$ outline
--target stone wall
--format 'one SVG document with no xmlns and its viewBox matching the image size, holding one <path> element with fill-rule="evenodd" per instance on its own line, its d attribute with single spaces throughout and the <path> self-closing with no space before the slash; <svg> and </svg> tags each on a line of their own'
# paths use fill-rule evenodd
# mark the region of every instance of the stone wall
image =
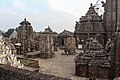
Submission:
<svg viewBox="0 0 120 80">
<path fill-rule="evenodd" d="M 0 80 L 72 80 L 70 79 L 69 79 L 57 77 L 50 75 L 40 73 L 34 72 L 33 72 L 26 70 L 15 68 L 14 68 L 10 66 L 0 64 Z"/>
<path fill-rule="evenodd" d="M 76 64 L 76 69 L 75 73 L 76 71 L 76 76 L 86 77 L 93 80 L 98 79 L 102 80 L 100 79 L 104 80 L 102 79 L 107 79 L 107 80 L 111 79 L 110 76 L 110 68 L 105 67 L 101 67 L 97 66 L 98 67 L 94 66 L 89 66 L 81 64 Z"/>
</svg>

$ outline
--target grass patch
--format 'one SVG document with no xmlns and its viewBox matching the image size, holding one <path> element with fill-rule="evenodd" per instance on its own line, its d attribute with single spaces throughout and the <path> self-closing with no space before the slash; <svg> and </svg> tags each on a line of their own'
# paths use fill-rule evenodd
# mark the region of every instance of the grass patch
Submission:
<svg viewBox="0 0 120 80">
<path fill-rule="evenodd" d="M 22 59 L 20 59 L 20 63 L 24 65 L 26 65 L 30 63 L 30 60 Z"/>
</svg>

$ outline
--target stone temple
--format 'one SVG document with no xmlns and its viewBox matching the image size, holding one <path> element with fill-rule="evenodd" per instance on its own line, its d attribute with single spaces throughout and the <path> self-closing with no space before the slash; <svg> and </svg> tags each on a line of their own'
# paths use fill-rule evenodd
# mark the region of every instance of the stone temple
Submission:
<svg viewBox="0 0 120 80">
<path fill-rule="evenodd" d="M 95 35 L 98 40 L 99 38 L 100 43 L 103 44 L 105 43 L 105 30 L 103 26 L 103 21 L 102 17 L 98 15 L 98 14 L 95 10 L 93 5 L 91 3 L 91 5 L 85 16 L 82 16 L 79 21 L 76 21 L 75 28 L 75 32 L 74 33 L 76 38 L 77 44 L 81 44 L 85 42 L 86 42 L 87 39 L 91 37 L 95 37 Z"/>
<path fill-rule="evenodd" d="M 86 77 L 93 80 L 98 79 L 110 79 L 110 71 L 111 67 L 109 57 L 110 59 L 110 54 L 106 54 L 105 51 L 104 49 L 103 51 L 103 46 L 95 39 L 88 39 L 86 42 L 86 46 L 85 44 L 86 49 L 85 49 L 84 53 L 80 53 L 77 57 L 76 55 L 75 62 L 76 69 L 75 73 L 76 72 L 75 74 L 78 76 Z"/>
<path fill-rule="evenodd" d="M 46 58 L 44 59 L 48 58 L 52 58 L 54 55 L 54 51 L 53 53 L 54 49 L 53 42 L 54 34 L 49 26 L 48 25 L 48 29 L 47 27 L 43 33 L 42 31 L 42 34 L 40 36 L 40 44 L 39 42 L 40 46 L 40 57 L 42 58 Z"/>
<path fill-rule="evenodd" d="M 67 51 L 69 55 L 72 55 L 76 53 L 76 41 L 73 33 L 67 30 L 62 31 L 64 32 L 59 33 L 57 37 L 58 41 L 58 45 L 59 49 L 64 50 L 65 50 L 66 53 Z"/>
<path fill-rule="evenodd" d="M 77 44 L 81 44 L 81 41 L 84 45 L 84 52 L 76 56 L 75 61 L 75 74 L 78 76 L 86 77 L 90 79 L 90 80 L 103 79 L 112 80 L 115 78 L 120 76 L 120 36 L 120 23 L 119 19 L 120 15 L 120 1 L 118 0 L 106 0 L 106 3 L 103 3 L 105 10 L 104 14 L 103 19 L 99 16 L 98 17 L 98 14 L 96 18 L 94 18 L 96 14 L 90 17 L 91 16 L 88 16 L 89 18 L 85 17 L 82 17 L 79 22 L 76 22 L 75 33 L 76 38 L 77 42 Z M 94 10 L 94 6 L 93 8 L 91 4 L 91 6 L 88 11 L 90 14 L 90 10 L 91 12 L 96 13 Z M 92 20 L 97 19 L 97 21 L 94 21 L 94 26 L 91 26 L 90 21 L 90 19 Z M 95 31 L 93 30 L 92 34 L 89 32 L 93 29 L 95 29 Z M 98 36 L 102 36 L 100 37 L 98 39 Z M 93 33 L 94 33 L 96 34 L 93 35 Z M 85 40 L 85 43 L 83 43 L 84 42 Z M 85 15 L 87 16 L 87 14 Z M 85 36 L 86 34 L 86 38 Z M 87 22 L 89 23 L 86 23 Z"/>
<path fill-rule="evenodd" d="M 34 47 L 35 43 L 34 45 L 33 33 L 33 29 L 31 25 L 31 23 L 29 23 L 26 19 L 25 17 L 24 21 L 21 22 L 19 28 L 18 26 L 17 31 L 18 35 L 17 33 L 18 37 L 18 40 L 17 38 L 18 42 L 18 43 L 22 44 L 21 45 L 18 50 L 21 51 L 17 53 L 21 54 L 25 54 L 23 53 L 34 51 Z"/>
</svg>

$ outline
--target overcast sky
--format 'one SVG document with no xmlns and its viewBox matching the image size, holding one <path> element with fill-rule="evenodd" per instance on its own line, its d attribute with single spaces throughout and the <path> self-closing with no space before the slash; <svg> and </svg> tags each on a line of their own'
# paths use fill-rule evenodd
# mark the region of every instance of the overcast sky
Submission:
<svg viewBox="0 0 120 80">
<path fill-rule="evenodd" d="M 66 29 L 67 30 L 74 31 L 75 23 L 75 21 L 78 21 L 81 16 L 84 16 L 90 6 L 90 2 L 91 3 L 95 4 L 97 0 L 0 0 L 0 30 L 6 31 L 7 30 L 10 28 L 14 28 L 18 27 L 20 22 L 24 20 L 24 18 L 28 18 L 26 19 L 32 24 L 34 31 L 43 31 L 47 26 L 51 26 L 52 30 L 58 32 L 64 31 L 62 30 Z"/>
</svg>

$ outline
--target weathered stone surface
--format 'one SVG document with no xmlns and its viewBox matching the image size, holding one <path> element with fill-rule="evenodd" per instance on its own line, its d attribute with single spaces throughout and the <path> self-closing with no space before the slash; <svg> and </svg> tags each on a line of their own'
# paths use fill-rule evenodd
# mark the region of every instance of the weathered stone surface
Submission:
<svg viewBox="0 0 120 80">
<path fill-rule="evenodd" d="M 106 29 L 107 33 L 107 37 L 111 37 L 117 30 L 120 30 L 120 0 L 106 0 L 105 7 L 104 20 L 104 25 Z"/>
<path fill-rule="evenodd" d="M 50 58 L 52 58 L 54 56 L 53 49 L 54 49 L 53 42 L 54 33 L 52 31 L 50 27 L 48 27 L 48 29 L 47 27 L 43 33 L 42 31 L 42 34 L 40 36 L 40 44 L 39 42 L 40 46 L 40 57 L 43 58 L 47 58 L 45 59 Z"/>
<path fill-rule="evenodd" d="M 66 48 L 67 38 L 72 35 L 73 35 L 73 33 L 67 30 L 65 30 L 60 33 L 59 34 L 57 37 L 58 38 L 58 42 L 59 44 L 58 45 L 59 49 L 63 49 L 64 50 Z"/>
<path fill-rule="evenodd" d="M 107 38 L 111 38 L 112 37 L 113 39 L 112 46 L 112 48 L 110 44 L 107 50 L 107 52 L 110 52 L 112 54 L 111 59 L 112 57 L 111 63 L 112 61 L 112 71 L 114 75 L 112 76 L 115 77 L 119 77 L 120 75 L 120 39 L 119 34 L 120 36 L 119 32 L 120 34 L 120 0 L 106 0 L 105 6 L 105 10 L 103 23 L 106 29 L 107 34 Z M 114 38 L 113 36 L 114 34 Z"/>
<path fill-rule="evenodd" d="M 116 45 L 115 49 L 116 49 L 115 59 L 116 57 L 115 64 L 115 70 L 116 78 L 119 77 L 120 77 L 120 33 L 119 31 L 116 35 L 116 40 L 117 38 L 116 42 L 117 40 L 115 47 Z"/>
<path fill-rule="evenodd" d="M 40 54 L 40 51 L 35 51 L 33 52 L 25 53 L 24 56 L 26 58 L 39 58 Z"/>
<path fill-rule="evenodd" d="M 86 48 L 85 49 L 84 53 L 80 53 L 79 55 L 75 57 L 75 63 L 76 69 L 75 71 L 77 76 L 87 77 L 88 78 L 94 80 L 99 78 L 104 79 L 110 79 L 110 76 L 111 72 L 110 74 L 111 67 L 110 60 L 107 58 L 110 57 L 110 53 L 109 55 L 104 52 L 106 51 L 104 51 L 102 46 L 101 45 L 98 41 L 93 39 L 93 40 L 89 42 L 85 42 L 88 44 L 86 46 L 88 47 Z"/>
<path fill-rule="evenodd" d="M 34 42 L 33 33 L 33 29 L 31 25 L 32 24 L 25 20 L 27 19 L 25 17 L 24 21 L 21 22 L 19 27 L 17 28 L 18 38 L 18 43 L 22 44 L 21 45 L 18 49 L 18 52 L 16 53 L 21 54 L 25 54 L 23 53 L 34 51 L 35 46 Z"/>
<path fill-rule="evenodd" d="M 91 38 L 97 36 L 96 38 L 100 41 L 100 43 L 104 44 L 105 42 L 104 43 L 105 33 L 105 29 L 103 28 L 102 21 L 102 17 L 98 15 L 94 8 L 94 6 L 92 6 L 92 3 L 88 11 L 85 16 L 82 16 L 79 21 L 76 21 L 75 28 L 75 32 L 74 33 L 76 38 L 77 44 L 81 44 L 85 43 L 85 41 L 89 38 Z"/>
<path fill-rule="evenodd" d="M 63 78 L 50 75 L 40 73 L 34 72 L 33 72 L 26 70 L 15 68 L 5 65 L 0 65 L 0 80 L 70 80 L 72 79 Z"/>
<path fill-rule="evenodd" d="M 68 36 L 66 40 L 66 41 L 65 45 L 66 44 L 65 46 L 67 50 L 69 55 L 76 54 L 76 43 L 75 38 L 72 34 L 72 36 Z"/>
<path fill-rule="evenodd" d="M 59 43 L 58 47 L 60 48 L 58 49 L 63 49 L 65 53 L 66 54 L 70 54 L 68 55 L 75 54 L 76 54 L 76 41 L 73 33 L 69 31 L 65 30 L 59 34 L 57 38 L 58 38 Z"/>
</svg>

